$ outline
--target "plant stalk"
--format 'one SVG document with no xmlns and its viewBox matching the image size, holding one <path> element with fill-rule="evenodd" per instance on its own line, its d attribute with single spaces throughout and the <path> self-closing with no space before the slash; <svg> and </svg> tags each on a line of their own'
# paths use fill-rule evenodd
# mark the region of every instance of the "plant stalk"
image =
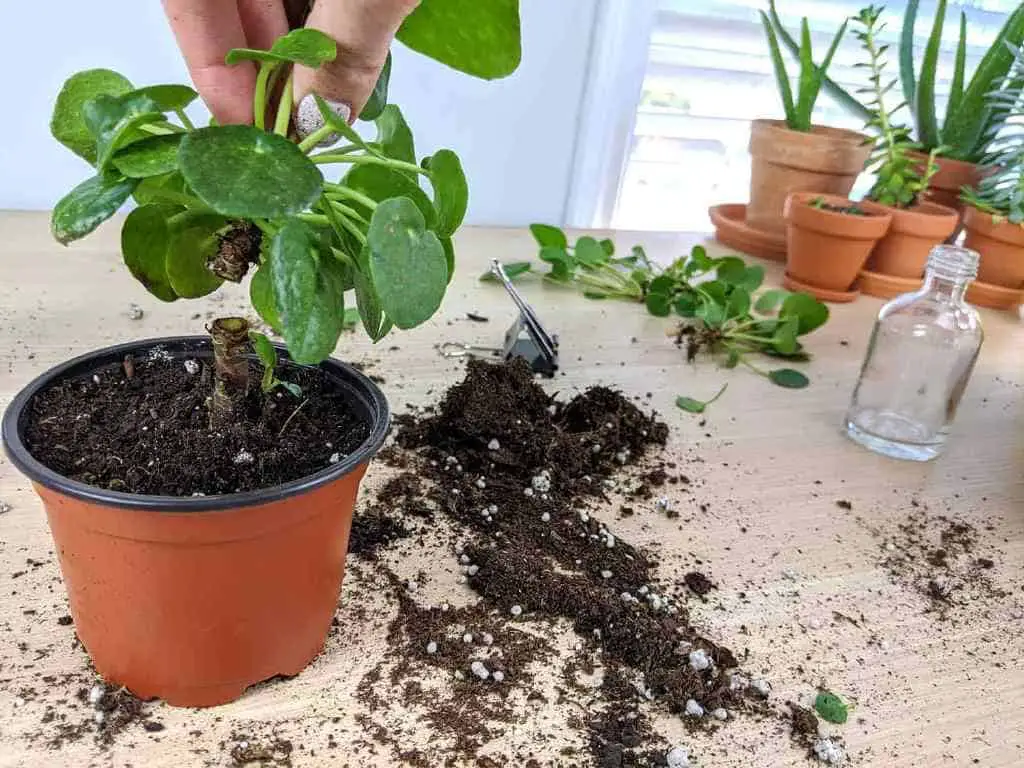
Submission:
<svg viewBox="0 0 1024 768">
<path fill-rule="evenodd" d="M 246 356 L 249 339 L 249 323 L 242 317 L 228 317 L 215 319 L 207 329 L 211 337 L 214 356 L 214 390 L 208 402 L 211 429 L 215 429 L 232 422 L 249 389 L 249 368 Z"/>
</svg>

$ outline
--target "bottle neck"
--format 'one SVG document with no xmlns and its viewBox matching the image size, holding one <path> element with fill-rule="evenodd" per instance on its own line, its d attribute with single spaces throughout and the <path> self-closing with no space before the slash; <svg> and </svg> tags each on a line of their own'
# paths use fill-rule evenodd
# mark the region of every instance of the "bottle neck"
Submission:
<svg viewBox="0 0 1024 768">
<path fill-rule="evenodd" d="M 970 277 L 952 277 L 947 274 L 943 274 L 933 269 L 928 269 L 926 273 L 922 290 L 942 300 L 952 303 L 964 303 L 965 295 L 971 281 Z"/>
</svg>

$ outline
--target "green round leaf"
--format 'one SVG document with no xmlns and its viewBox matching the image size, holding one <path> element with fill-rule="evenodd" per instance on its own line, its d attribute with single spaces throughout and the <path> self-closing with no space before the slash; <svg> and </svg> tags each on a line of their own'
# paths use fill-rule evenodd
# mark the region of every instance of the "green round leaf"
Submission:
<svg viewBox="0 0 1024 768">
<path fill-rule="evenodd" d="M 174 84 L 148 86 L 138 89 L 132 93 L 153 100 L 161 112 L 166 112 L 182 110 L 188 107 L 198 96 L 197 92 L 189 86 Z"/>
<path fill-rule="evenodd" d="M 673 278 L 663 275 L 653 279 L 650 284 L 648 290 L 651 293 L 661 294 L 665 296 L 671 296 L 675 291 L 677 283 Z"/>
<path fill-rule="evenodd" d="M 60 243 L 65 244 L 85 236 L 93 231 L 102 223 L 108 219 L 127 201 L 138 183 L 138 179 L 126 179 L 117 174 L 109 172 L 92 177 L 77 186 L 56 204 L 51 217 L 51 230 L 53 235 Z"/>
<path fill-rule="evenodd" d="M 363 193 L 379 203 L 389 199 L 401 197 L 410 199 L 416 206 L 426 222 L 427 228 L 434 230 L 437 226 L 437 210 L 427 195 L 413 179 L 403 173 L 378 165 L 367 164 L 354 166 L 345 176 L 342 182 L 347 187 Z M 362 208 L 358 203 L 349 203 L 355 206 Z"/>
<path fill-rule="evenodd" d="M 781 387 L 792 389 L 802 389 L 808 387 L 810 383 L 809 379 L 801 372 L 791 369 L 777 369 L 769 372 L 769 377 L 772 382 Z"/>
<path fill-rule="evenodd" d="M 547 276 L 550 279 L 559 282 L 568 282 L 577 266 L 574 258 L 566 249 L 556 246 L 543 246 L 540 251 L 539 256 L 541 260 L 551 265 L 551 270 Z"/>
<path fill-rule="evenodd" d="M 269 51 L 242 48 L 229 51 L 224 60 L 227 64 L 232 65 L 248 60 L 276 63 L 296 63 L 312 68 L 318 68 L 324 63 L 332 61 L 337 57 L 337 45 L 331 37 L 313 28 L 301 28 L 292 31 L 276 40 Z"/>
<path fill-rule="evenodd" d="M 396 198 L 380 203 L 375 211 L 368 232 L 370 274 L 384 311 L 393 323 L 401 329 L 412 328 L 430 319 L 439 308 L 447 287 L 448 269 L 443 247 L 435 234 L 427 230 L 423 216 L 409 198 Z"/>
<path fill-rule="evenodd" d="M 784 300 L 778 316 L 782 319 L 793 317 L 798 318 L 798 335 L 802 336 L 811 332 L 823 325 L 829 320 L 830 312 L 827 306 L 808 294 L 800 293 L 794 293 Z"/>
<path fill-rule="evenodd" d="M 332 354 L 343 329 L 345 313 L 344 300 L 344 279 L 340 263 L 329 253 L 322 253 L 319 237 L 300 220 L 290 219 L 276 234 L 271 244 L 269 263 L 275 303 L 281 314 L 283 334 L 292 358 L 300 364 L 317 364 Z"/>
<path fill-rule="evenodd" d="M 172 302 L 180 298 L 172 286 L 167 273 L 167 259 L 169 236 L 168 219 L 182 210 L 179 206 L 150 204 L 141 206 L 132 211 L 125 220 L 121 233 L 121 248 L 124 261 L 130 272 L 153 295 L 164 302 Z"/>
<path fill-rule="evenodd" d="M 658 293 L 649 293 L 646 297 L 645 301 L 647 309 L 653 315 L 657 317 L 668 317 L 671 313 L 672 307 L 669 295 Z"/>
<path fill-rule="evenodd" d="M 175 134 L 155 136 L 132 143 L 122 149 L 113 156 L 112 164 L 122 174 L 131 178 L 146 178 L 163 175 L 176 170 L 178 149 L 183 134 Z"/>
<path fill-rule="evenodd" d="M 422 3 L 405 19 L 397 34 L 397 38 L 408 47 L 455 69 L 483 79 L 494 79 L 507 76 L 516 70 L 521 59 L 519 0 L 432 0 Z"/>
<path fill-rule="evenodd" d="M 434 205 L 437 210 L 437 221 L 436 232 L 441 237 L 449 237 L 454 234 L 463 221 L 467 210 L 469 193 L 467 181 L 458 156 L 450 150 L 440 150 L 430 158 L 427 166 L 434 191 Z"/>
<path fill-rule="evenodd" d="M 729 297 L 726 309 L 728 318 L 741 318 L 745 316 L 749 313 L 751 304 L 751 298 L 749 293 L 744 287 L 736 286 Z"/>
<path fill-rule="evenodd" d="M 207 268 L 207 263 L 216 253 L 219 247 L 218 231 L 227 223 L 224 218 L 213 215 L 191 215 L 179 224 L 170 228 L 170 235 L 167 246 L 166 268 L 168 280 L 175 293 L 184 298 L 198 298 L 214 292 L 224 282 Z"/>
<path fill-rule="evenodd" d="M 132 90 L 132 83 L 117 72 L 105 69 L 92 69 L 73 74 L 64 84 L 56 100 L 50 123 L 51 134 L 62 144 L 76 154 L 94 165 L 96 157 L 96 139 L 86 124 L 82 111 L 84 104 L 99 95 L 119 96 Z"/>
<path fill-rule="evenodd" d="M 219 213 L 236 218 L 278 218 L 301 212 L 312 206 L 321 195 L 323 179 L 319 170 L 295 144 L 280 136 L 262 131 L 251 126 L 233 125 L 198 129 L 185 135 L 180 144 L 178 155 L 179 166 L 187 183 L 200 199 Z"/>
<path fill-rule="evenodd" d="M 609 239 L 605 238 L 600 241 L 601 246 L 604 251 L 609 258 L 615 255 L 615 245 L 613 241 Z"/>
<path fill-rule="evenodd" d="M 159 196 L 163 192 L 182 193 L 186 192 L 184 180 L 179 172 L 172 172 L 167 174 L 145 178 L 140 181 L 133 195 L 136 202 L 141 205 L 153 202 L 157 203 L 165 201 Z"/>
<path fill-rule="evenodd" d="M 770 314 L 791 295 L 789 291 L 782 289 L 772 289 L 764 292 L 756 301 L 754 307 L 757 312 L 761 314 Z"/>
<path fill-rule="evenodd" d="M 377 143 L 381 148 L 382 154 L 387 157 L 415 164 L 416 158 L 413 134 L 398 106 L 393 104 L 385 106 L 376 120 L 377 132 Z"/>
<path fill-rule="evenodd" d="M 840 698 L 828 691 L 822 691 L 817 696 L 815 702 L 814 707 L 818 714 L 825 720 L 831 723 L 838 724 L 845 724 L 848 719 L 848 707 Z"/>
<path fill-rule="evenodd" d="M 96 137 L 96 165 L 101 171 L 106 169 L 115 151 L 122 146 L 140 138 L 139 126 L 163 121 L 164 117 L 157 104 L 151 99 L 135 91 L 118 97 L 100 95 L 87 102 L 83 107 L 83 114 L 86 124 Z"/>
<path fill-rule="evenodd" d="M 383 67 L 374 88 L 367 103 L 358 118 L 365 121 L 373 121 L 378 119 L 387 105 L 389 85 L 392 63 L 392 55 L 389 51 Z"/>
<path fill-rule="evenodd" d="M 551 225 L 539 224 L 531 224 L 530 230 L 539 246 L 543 247 L 548 246 L 552 246 L 560 248 L 564 250 L 568 248 L 568 241 L 564 232 L 560 229 Z"/>
<path fill-rule="evenodd" d="M 264 264 L 257 269 L 250 282 L 250 302 L 263 321 L 277 334 L 282 335 L 282 323 L 274 295 L 271 273 L 268 265 Z"/>
<path fill-rule="evenodd" d="M 699 297 L 693 293 L 685 293 L 676 298 L 673 305 L 675 312 L 682 317 L 687 318 L 691 318 L 695 317 L 699 304 Z"/>
</svg>

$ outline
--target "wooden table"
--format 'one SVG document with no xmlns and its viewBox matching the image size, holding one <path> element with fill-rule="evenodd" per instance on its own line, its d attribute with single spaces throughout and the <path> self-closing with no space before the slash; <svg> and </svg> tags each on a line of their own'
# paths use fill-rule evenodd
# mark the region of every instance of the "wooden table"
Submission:
<svg viewBox="0 0 1024 768">
<path fill-rule="evenodd" d="M 689 366 L 664 334 L 666 323 L 629 304 L 590 301 L 554 287 L 528 282 L 523 289 L 544 320 L 561 335 L 564 374 L 551 385 L 564 392 L 601 382 L 651 399 L 672 428 L 671 451 L 701 482 L 681 522 L 648 512 L 613 524 L 620 536 L 659 551 L 665 578 L 677 578 L 699 560 L 721 591 L 691 610 L 709 636 L 749 655 L 748 668 L 774 682 L 773 699 L 808 701 L 820 681 L 857 704 L 848 726 L 837 728 L 859 766 L 1024 766 L 1024 591 L 1024 331 L 1015 315 L 983 312 L 987 338 L 946 456 L 931 465 L 902 464 L 874 456 L 843 438 L 839 427 L 880 301 L 869 298 L 833 308 L 833 321 L 810 338 L 812 388 L 799 392 L 777 389 L 746 370 L 723 371 L 707 360 Z M 393 606 L 359 583 L 374 577 L 364 566 L 350 568 L 338 616 L 342 627 L 310 669 L 292 681 L 265 684 L 230 706 L 198 712 L 150 705 L 165 730 L 149 734 L 136 725 L 103 751 L 87 736 L 55 752 L 45 747 L 55 724 L 42 722 L 49 705 L 76 722 L 89 719 L 89 707 L 73 701 L 76 688 L 91 683 L 85 654 L 73 645 L 73 629 L 56 621 L 68 611 L 42 508 L 23 477 L 0 458 L 0 502 L 10 506 L 0 522 L 0 766 L 113 765 L 162 766 L 231 765 L 230 751 L 243 739 L 291 739 L 293 765 L 397 765 L 394 748 L 371 742 L 355 687 L 379 654 Z M 0 215 L 0 408 L 32 377 L 73 355 L 128 339 L 201 332 L 206 314 L 242 311 L 245 292 L 233 288 L 203 301 L 162 304 L 148 296 L 119 262 L 115 226 L 68 250 L 52 243 L 43 214 L 8 213 Z M 475 281 L 491 257 L 513 260 L 533 257 L 534 249 L 525 231 L 468 228 L 458 237 L 460 272 L 436 321 L 375 348 L 359 335 L 346 335 L 338 356 L 372 363 L 395 407 L 427 404 L 460 376 L 460 363 L 440 358 L 434 346 L 441 340 L 493 344 L 515 314 L 500 288 Z M 992 579 L 1010 594 L 939 621 L 918 589 L 883 568 L 884 543 L 911 514 L 924 509 L 965 519 L 979 528 L 978 555 L 993 558 Z M 790 766 L 806 760 L 777 725 L 738 721 L 712 737 L 688 735 L 674 718 L 662 717 L 659 725 L 671 742 L 689 745 L 702 766 Z M 449 553 L 423 553 L 406 545 L 384 560 L 400 576 L 426 569 L 425 599 L 472 600 Z M 487 750 L 496 759 L 543 733 L 580 745 L 558 710 L 529 716 Z M 662 261 L 687 251 L 694 237 L 617 234 L 620 248 L 642 241 Z M 706 426 L 672 406 L 677 394 L 708 398 L 727 380 L 730 390 L 708 413 Z M 395 710 L 388 723 L 442 751 L 413 713 Z M 492 318 L 486 325 L 465 320 L 472 309 Z M 572 765 L 551 748 L 550 765 Z M 381 471 L 374 469 L 363 494 L 371 493 Z M 130 319 L 131 304 L 144 308 L 144 318 Z M 780 268 L 769 265 L 769 282 L 779 283 Z M 42 684 L 43 674 L 65 683 Z"/>
</svg>

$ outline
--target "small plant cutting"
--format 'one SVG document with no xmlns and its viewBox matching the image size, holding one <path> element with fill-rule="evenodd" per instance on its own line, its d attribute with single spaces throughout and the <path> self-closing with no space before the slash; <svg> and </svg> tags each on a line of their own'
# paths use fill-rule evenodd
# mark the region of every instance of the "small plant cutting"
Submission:
<svg viewBox="0 0 1024 768">
<path fill-rule="evenodd" d="M 980 253 L 979 278 L 981 282 L 1015 290 L 1024 288 L 1024 133 L 1017 119 L 1024 111 L 1024 54 L 1015 50 L 1015 66 L 1011 73 L 1011 87 L 989 94 L 988 107 L 1005 127 L 990 143 L 988 155 L 982 160 L 982 177 L 976 186 L 962 190 L 962 199 L 968 206 L 965 219 L 967 234 L 964 246 Z"/>
<path fill-rule="evenodd" d="M 809 295 L 781 290 L 766 291 L 754 298 L 765 277 L 761 266 L 750 266 L 736 256 L 712 259 L 701 245 L 694 247 L 689 255 L 664 268 L 652 263 L 641 246 L 635 246 L 628 256 L 616 257 L 614 242 L 583 236 L 571 247 L 564 232 L 555 226 L 535 224 L 530 227 L 540 248 L 540 259 L 550 266 L 543 279 L 554 283 L 577 288 L 590 299 L 618 299 L 644 304 L 649 312 L 658 317 L 678 316 L 684 319 L 671 333 L 692 363 L 701 352 L 717 356 L 728 369 L 742 364 L 780 386 L 800 389 L 810 384 L 805 375 L 792 369 L 765 370 L 748 359 L 755 353 L 799 362 L 810 359 L 799 339 L 828 321 L 829 309 Z M 518 262 L 504 265 L 507 275 L 520 277 L 534 270 L 531 262 Z M 486 273 L 481 279 L 493 279 Z"/>
<path fill-rule="evenodd" d="M 750 147 L 752 158 L 751 192 L 745 222 L 757 230 L 782 236 L 785 232 L 784 205 L 789 193 L 807 191 L 844 196 L 848 194 L 867 157 L 864 137 L 856 133 L 812 124 L 812 115 L 827 72 L 844 37 L 849 22 L 843 21 L 820 63 L 815 61 L 808 19 L 802 19 L 799 45 L 793 50 L 800 70 L 793 86 L 779 42 L 779 32 L 768 15 L 762 12 L 761 19 L 785 117 L 785 121 L 753 120 Z"/>
<path fill-rule="evenodd" d="M 855 32 L 867 56 L 866 65 L 870 85 L 861 90 L 871 97 L 866 106 L 870 112 L 868 126 L 877 135 L 868 165 L 876 178 L 867 199 L 889 208 L 893 218 L 889 232 L 876 247 L 869 268 L 887 275 L 910 278 L 920 278 L 929 251 L 952 234 L 958 224 L 958 214 L 953 210 L 921 200 L 938 168 L 936 158 L 945 148 L 932 146 L 923 162 L 916 152 L 922 148 L 912 137 L 911 129 L 895 122 L 895 116 L 904 105 L 890 106 L 886 99 L 898 83 L 885 77 L 888 45 L 880 43 L 879 36 L 886 26 L 881 19 L 883 8 L 869 5 L 858 13 Z"/>
<path fill-rule="evenodd" d="M 137 205 L 121 223 L 120 246 L 126 267 L 156 299 L 168 302 L 207 296 L 224 284 L 248 282 L 248 296 L 260 327 L 246 317 L 216 317 L 203 336 L 136 341 L 92 352 L 48 371 L 20 391 L 3 416 L 3 442 L 12 461 L 37 486 L 55 539 L 77 634 L 103 677 L 143 698 L 159 697 L 176 706 L 208 706 L 237 699 L 250 685 L 278 675 L 295 676 L 319 653 L 335 613 L 359 483 L 390 429 L 389 403 L 369 376 L 330 357 L 344 329 L 359 321 L 373 340 L 425 323 L 439 308 L 454 268 L 453 235 L 466 213 L 469 189 L 456 153 L 443 149 L 420 158 L 401 110 L 387 101 L 388 66 L 362 116 L 376 125 L 376 138 L 368 141 L 319 101 L 324 126 L 300 142 L 292 129 L 292 67 L 318 67 L 339 55 L 334 40 L 310 28 L 279 37 L 268 50 L 233 49 L 226 62 L 257 68 L 252 125 L 195 126 L 186 111 L 197 95 L 183 84 L 137 87 L 115 71 L 97 68 L 71 75 L 55 100 L 52 135 L 92 166 L 92 174 L 57 203 L 50 222 L 54 237 L 65 245 L 88 235 L 132 199 Z M 404 23 L 398 39 L 452 67 L 488 78 L 514 71 L 520 52 L 518 2 L 506 0 L 474 8 L 463 29 L 452 19 L 462 0 L 426 0 Z M 285 344 L 273 344 L 263 330 L 279 335 Z"/>
</svg>

